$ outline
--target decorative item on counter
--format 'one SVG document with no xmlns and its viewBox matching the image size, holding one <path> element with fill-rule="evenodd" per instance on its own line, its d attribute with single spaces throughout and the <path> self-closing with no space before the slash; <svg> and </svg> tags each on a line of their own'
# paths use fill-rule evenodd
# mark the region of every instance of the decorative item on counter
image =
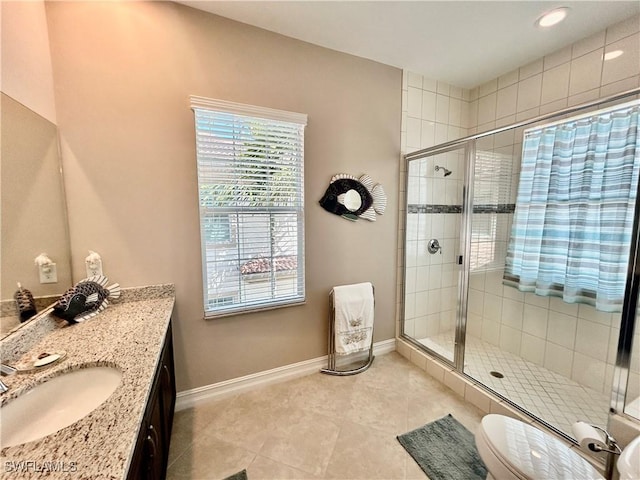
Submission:
<svg viewBox="0 0 640 480">
<path fill-rule="evenodd" d="M 363 175 L 359 178 L 348 174 L 337 174 L 332 177 L 330 184 L 319 203 L 327 211 L 352 221 L 357 221 L 360 217 L 372 221 L 376 221 L 376 214 L 382 215 L 386 208 L 386 195 L 382 186 L 374 182 L 369 175 Z"/>
<path fill-rule="evenodd" d="M 34 367 L 38 368 L 49 365 L 62 359 L 66 356 L 66 352 L 58 353 L 50 353 L 42 352 L 33 363 Z"/>
<path fill-rule="evenodd" d="M 18 289 L 13 296 L 16 302 L 17 310 L 19 314 L 20 322 L 24 322 L 34 316 L 37 312 L 33 295 L 28 289 L 23 288 L 20 282 L 17 283 Z"/>
<path fill-rule="evenodd" d="M 17 374 L 32 373 L 36 371 L 45 369 L 45 367 L 50 367 L 62 361 L 66 358 L 67 354 L 65 351 L 59 350 L 55 352 L 43 352 L 37 355 L 27 356 L 21 359 L 16 363 L 12 365 L 15 369 Z"/>
<path fill-rule="evenodd" d="M 93 251 L 89 250 L 89 255 L 85 259 L 87 278 L 104 274 L 103 273 L 102 268 L 102 263 L 101 256 L 97 253 Z"/>
<path fill-rule="evenodd" d="M 79 282 L 73 287 L 65 292 L 54 305 L 53 310 L 53 314 L 67 321 L 72 324 L 84 321 L 98 314 L 108 306 L 108 299 L 117 299 L 120 295 L 120 286 L 116 283 L 106 288 L 109 279 L 103 276 L 93 276 Z"/>
</svg>

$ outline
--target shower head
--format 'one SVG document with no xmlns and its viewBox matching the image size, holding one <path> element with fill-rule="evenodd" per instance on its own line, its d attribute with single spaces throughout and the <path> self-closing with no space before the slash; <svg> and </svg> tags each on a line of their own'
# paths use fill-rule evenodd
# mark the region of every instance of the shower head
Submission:
<svg viewBox="0 0 640 480">
<path fill-rule="evenodd" d="M 435 167 L 435 171 L 443 170 L 444 172 L 444 177 L 451 175 L 452 171 L 451 171 L 444 167 L 441 167 L 437 165 Z"/>
</svg>

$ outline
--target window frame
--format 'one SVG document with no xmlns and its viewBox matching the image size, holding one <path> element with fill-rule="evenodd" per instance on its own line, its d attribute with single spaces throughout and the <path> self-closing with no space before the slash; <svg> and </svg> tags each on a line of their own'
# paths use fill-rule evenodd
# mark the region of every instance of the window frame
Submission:
<svg viewBox="0 0 640 480">
<path fill-rule="evenodd" d="M 218 318 L 227 316 L 304 304 L 306 299 L 305 257 L 304 238 L 305 234 L 304 221 L 304 132 L 307 122 L 307 115 L 298 113 L 195 96 L 190 96 L 190 105 L 194 115 L 194 126 L 198 180 L 198 195 L 203 287 L 203 305 L 205 318 Z M 291 124 L 292 131 L 299 127 L 299 133 L 295 140 L 298 146 L 298 161 L 295 165 L 297 186 L 295 206 L 289 207 L 275 206 L 260 206 L 256 214 L 258 219 L 267 214 L 270 222 L 274 222 L 273 217 L 283 214 L 294 218 L 295 230 L 296 263 L 294 273 L 293 294 L 280 298 L 275 293 L 279 288 L 277 282 L 279 278 L 288 277 L 276 268 L 274 273 L 262 273 L 274 298 L 268 299 L 249 300 L 244 283 L 250 284 L 241 268 L 247 261 L 241 253 L 245 239 L 241 238 L 241 225 L 245 225 L 239 219 L 247 213 L 247 208 L 242 206 L 218 205 L 214 207 L 202 204 L 202 185 L 211 186 L 211 180 L 202 181 L 201 164 L 205 160 L 199 153 L 199 134 L 198 115 L 211 111 L 211 116 L 230 114 L 238 117 L 266 122 L 273 121 L 272 126 L 276 129 L 276 122 Z M 212 264 L 207 247 L 211 248 L 211 242 L 207 243 L 207 235 L 211 232 L 205 231 L 204 224 L 211 221 L 212 208 L 217 209 L 215 215 L 228 215 L 230 240 L 215 243 L 221 248 L 236 245 L 238 253 L 234 260 L 238 262 L 238 286 L 236 291 L 221 289 L 212 294 L 209 286 L 211 279 L 209 273 Z M 267 258 L 272 268 L 277 266 L 276 261 L 283 255 L 277 255 L 272 251 L 269 255 L 257 258 Z M 222 297 L 226 300 L 231 297 L 238 298 L 238 302 L 230 306 L 215 300 Z M 231 215 L 236 215 L 236 221 L 231 221 Z M 275 241 L 269 234 L 270 243 Z"/>
</svg>

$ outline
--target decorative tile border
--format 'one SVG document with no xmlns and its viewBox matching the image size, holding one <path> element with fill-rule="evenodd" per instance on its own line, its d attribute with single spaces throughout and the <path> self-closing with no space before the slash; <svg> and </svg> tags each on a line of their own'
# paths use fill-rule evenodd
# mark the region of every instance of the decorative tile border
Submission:
<svg viewBox="0 0 640 480">
<path fill-rule="evenodd" d="M 514 213 L 515 209 L 515 204 L 486 204 L 482 205 L 474 205 L 474 213 L 490 213 L 507 214 Z"/>
<path fill-rule="evenodd" d="M 409 204 L 407 208 L 407 212 L 411 214 L 419 213 L 422 214 L 431 214 L 444 213 L 455 214 L 462 213 L 462 205 L 438 205 L 416 204 Z"/>
<path fill-rule="evenodd" d="M 407 214 L 436 214 L 440 213 L 449 214 L 457 214 L 462 213 L 462 205 L 442 205 L 412 204 L 407 205 Z M 483 204 L 481 205 L 474 205 L 473 210 L 474 214 L 492 213 L 507 214 L 515 212 L 515 204 Z"/>
</svg>

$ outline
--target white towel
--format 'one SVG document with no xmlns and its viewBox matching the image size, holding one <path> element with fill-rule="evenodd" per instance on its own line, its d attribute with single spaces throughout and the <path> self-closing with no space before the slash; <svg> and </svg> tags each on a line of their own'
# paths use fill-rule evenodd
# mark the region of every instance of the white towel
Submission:
<svg viewBox="0 0 640 480">
<path fill-rule="evenodd" d="M 335 354 L 344 355 L 370 349 L 374 319 L 374 303 L 373 288 L 370 282 L 334 287 L 335 335 Z"/>
</svg>

